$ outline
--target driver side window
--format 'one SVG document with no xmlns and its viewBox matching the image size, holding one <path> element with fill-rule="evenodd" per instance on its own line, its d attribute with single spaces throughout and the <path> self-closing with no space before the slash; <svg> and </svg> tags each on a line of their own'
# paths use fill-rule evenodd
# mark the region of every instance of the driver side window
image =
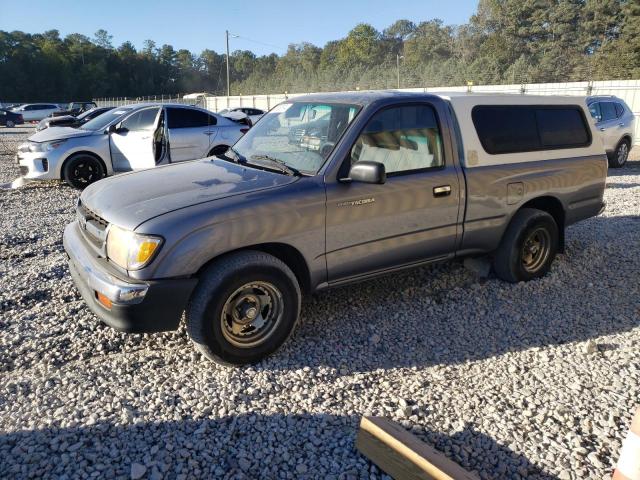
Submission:
<svg viewBox="0 0 640 480">
<path fill-rule="evenodd" d="M 441 137 L 434 109 L 427 105 L 408 105 L 396 107 L 386 108 L 373 116 L 353 146 L 351 153 L 351 164 L 361 161 L 374 161 L 384 164 L 387 175 L 407 173 L 414 171 L 442 167 L 444 162 Z"/>
<path fill-rule="evenodd" d="M 153 129 L 159 108 L 148 108 L 135 113 L 130 116 L 122 122 L 121 127 L 129 131 L 134 131 L 149 130 Z"/>
</svg>

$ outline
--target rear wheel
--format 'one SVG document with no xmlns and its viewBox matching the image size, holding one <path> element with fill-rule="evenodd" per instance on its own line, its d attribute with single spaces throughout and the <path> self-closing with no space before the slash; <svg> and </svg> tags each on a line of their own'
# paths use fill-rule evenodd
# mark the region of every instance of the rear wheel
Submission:
<svg viewBox="0 0 640 480">
<path fill-rule="evenodd" d="M 609 167 L 614 168 L 620 168 L 624 166 L 627 162 L 630 150 L 630 143 L 628 139 L 622 139 L 618 145 L 612 155 L 609 156 Z"/>
<path fill-rule="evenodd" d="M 523 208 L 515 214 L 504 235 L 499 247 L 494 256 L 494 270 L 497 276 L 503 280 L 513 283 L 530 280 L 544 276 L 549 270 L 558 250 L 559 238 L 558 227 L 553 217 L 546 212 L 531 208 Z"/>
<path fill-rule="evenodd" d="M 278 349 L 292 333 L 297 322 L 300 310 L 301 292 L 295 275 L 282 261 L 268 254 L 257 251 L 245 251 L 229 255 L 212 264 L 204 273 L 187 307 L 186 319 L 189 335 L 196 346 L 206 357 L 218 363 L 228 365 L 240 365 L 257 362 Z"/>
<path fill-rule="evenodd" d="M 71 156 L 65 163 L 63 169 L 63 178 L 71 187 L 79 189 L 83 189 L 92 183 L 104 178 L 106 172 L 100 160 L 93 156 L 81 153 Z"/>
</svg>

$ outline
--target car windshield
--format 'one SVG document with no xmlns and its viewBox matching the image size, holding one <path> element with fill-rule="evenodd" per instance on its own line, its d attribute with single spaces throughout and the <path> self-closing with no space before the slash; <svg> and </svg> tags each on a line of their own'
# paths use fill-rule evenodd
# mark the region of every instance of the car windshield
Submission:
<svg viewBox="0 0 640 480">
<path fill-rule="evenodd" d="M 296 171 L 312 175 L 318 172 L 344 132 L 360 110 L 360 106 L 340 103 L 294 102 L 279 104 L 269 112 L 234 145 L 233 150 L 248 163 L 267 158 L 275 160 Z"/>
<path fill-rule="evenodd" d="M 88 116 L 90 115 L 94 115 L 96 113 L 97 107 L 95 107 L 83 112 L 76 117 L 76 119 L 81 120 L 82 120 Z M 107 111 L 105 110 L 103 113 L 104 113 Z"/>
<path fill-rule="evenodd" d="M 98 116 L 84 124 L 79 128 L 86 130 L 97 131 L 101 130 L 105 128 L 112 122 L 116 120 L 132 110 L 131 108 L 116 108 Z"/>
</svg>

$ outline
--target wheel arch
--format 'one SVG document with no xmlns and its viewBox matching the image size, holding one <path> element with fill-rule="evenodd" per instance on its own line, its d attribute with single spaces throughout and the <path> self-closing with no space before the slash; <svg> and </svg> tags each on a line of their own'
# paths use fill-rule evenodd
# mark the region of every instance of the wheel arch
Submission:
<svg viewBox="0 0 640 480">
<path fill-rule="evenodd" d="M 230 145 L 224 143 L 220 143 L 215 145 L 210 148 L 208 153 L 207 156 L 213 156 L 214 154 L 213 152 L 218 149 L 221 149 L 223 146 L 225 149 L 225 151 L 231 147 Z"/>
<path fill-rule="evenodd" d="M 616 148 L 622 142 L 626 140 L 629 144 L 630 149 L 634 147 L 633 146 L 631 135 L 629 133 L 625 133 L 627 134 L 624 134 L 616 145 Z"/>
<path fill-rule="evenodd" d="M 86 150 L 78 150 L 80 151 L 75 151 L 66 156 L 66 158 L 61 162 L 60 166 L 59 175 L 62 180 L 64 180 L 63 175 L 65 166 L 70 159 L 79 154 L 83 154 L 91 156 L 98 160 L 101 164 L 107 177 L 110 174 L 105 161 L 99 155 L 94 152 Z"/>
<path fill-rule="evenodd" d="M 566 214 L 564 206 L 558 198 L 553 196 L 541 196 L 532 199 L 523 204 L 518 210 L 519 211 L 524 208 L 534 208 L 545 212 L 551 215 L 558 226 L 559 240 L 559 251 L 564 253 L 565 241 L 565 230 Z"/>
<path fill-rule="evenodd" d="M 216 262 L 228 255 L 243 251 L 260 251 L 271 255 L 277 258 L 287 265 L 292 271 L 296 277 L 303 293 L 310 293 L 312 288 L 310 270 L 304 257 L 298 249 L 288 244 L 276 242 L 265 243 L 246 246 L 225 252 L 212 258 L 201 266 L 196 275 L 199 276 L 203 271 Z"/>
</svg>

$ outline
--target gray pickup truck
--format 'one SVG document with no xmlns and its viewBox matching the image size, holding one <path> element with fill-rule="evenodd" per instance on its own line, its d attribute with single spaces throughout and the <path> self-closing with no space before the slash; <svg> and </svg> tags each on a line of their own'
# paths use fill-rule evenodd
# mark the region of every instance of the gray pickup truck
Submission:
<svg viewBox="0 0 640 480">
<path fill-rule="evenodd" d="M 238 365 L 258 361 L 281 346 L 292 333 L 299 317 L 302 295 L 414 266 L 466 256 L 491 256 L 496 277 L 512 283 L 542 277 L 564 244 L 566 226 L 601 213 L 608 165 L 605 152 L 583 98 L 515 95 L 438 95 L 386 92 L 305 95 L 276 106 L 224 155 L 112 177 L 89 186 L 79 198 L 76 221 L 66 227 L 63 239 L 74 281 L 90 308 L 107 324 L 127 332 L 153 332 L 177 329 L 184 311 L 189 335 L 206 357 L 221 363 Z"/>
</svg>

